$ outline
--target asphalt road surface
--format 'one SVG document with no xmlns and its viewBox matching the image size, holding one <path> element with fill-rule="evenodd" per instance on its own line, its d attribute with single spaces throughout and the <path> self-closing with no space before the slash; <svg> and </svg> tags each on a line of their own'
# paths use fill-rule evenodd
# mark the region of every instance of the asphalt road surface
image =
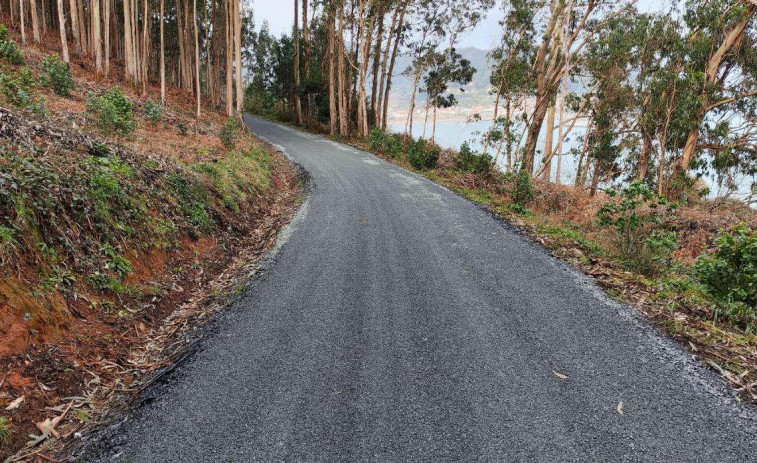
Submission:
<svg viewBox="0 0 757 463">
<path fill-rule="evenodd" d="M 593 461 L 757 461 L 756 409 L 738 402 L 724 383 L 624 307 L 611 302 L 589 281 L 471 203 L 420 177 L 358 150 L 250 116 L 247 121 L 253 131 L 279 147 L 312 174 L 311 196 L 299 213 L 288 238 L 263 273 L 252 281 L 244 296 L 218 318 L 216 332 L 203 341 L 201 350 L 174 372 L 168 382 L 150 391 L 151 399 L 89 449 L 86 461 L 171 462 L 292 462 Z"/>
</svg>

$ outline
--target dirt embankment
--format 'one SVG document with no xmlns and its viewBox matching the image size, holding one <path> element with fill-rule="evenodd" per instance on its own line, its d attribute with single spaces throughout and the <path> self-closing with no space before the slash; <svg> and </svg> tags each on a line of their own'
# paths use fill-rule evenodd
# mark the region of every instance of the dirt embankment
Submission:
<svg viewBox="0 0 757 463">
<path fill-rule="evenodd" d="M 228 118 L 206 107 L 200 120 L 194 119 L 191 95 L 169 91 L 170 105 L 150 114 L 149 96 L 160 94 L 154 86 L 142 95 L 116 79 L 93 78 L 92 62 L 72 62 L 74 87 L 68 96 L 59 96 L 42 84 L 40 64 L 43 52 L 24 49 L 25 65 L 0 67 L 0 157 L 0 461 L 20 450 L 32 460 L 47 460 L 58 447 L 92 428 L 105 414 L 139 392 L 185 352 L 196 337 L 197 329 L 234 296 L 274 241 L 278 230 L 290 219 L 301 197 L 299 174 L 283 156 L 232 123 L 224 141 L 219 136 Z M 131 110 L 131 131 L 117 136 L 103 128 L 91 110 L 92 95 L 102 95 L 119 86 Z M 34 107 L 16 105 L 6 86 L 19 84 L 23 77 L 26 95 L 36 102 Z"/>
</svg>

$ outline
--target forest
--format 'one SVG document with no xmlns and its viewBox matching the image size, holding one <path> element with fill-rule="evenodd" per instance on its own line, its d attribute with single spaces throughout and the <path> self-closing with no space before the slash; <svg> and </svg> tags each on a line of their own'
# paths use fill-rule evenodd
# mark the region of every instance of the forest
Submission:
<svg viewBox="0 0 757 463">
<path fill-rule="evenodd" d="M 718 183 L 709 187 L 727 197 L 745 177 L 752 177 L 757 166 L 755 105 L 757 92 L 757 62 L 755 16 L 757 5 L 753 0 L 691 0 L 672 2 L 666 11 L 643 12 L 636 1 L 611 2 L 562 0 L 477 0 L 468 2 L 423 0 L 315 2 L 303 1 L 295 17 L 295 34 L 273 37 L 265 25 L 251 38 L 250 83 L 246 91 L 248 110 L 274 112 L 277 116 L 339 135 L 367 138 L 373 128 L 386 130 L 388 99 L 393 77 L 402 74 L 414 83 L 410 101 L 398 103 L 407 107 L 406 136 L 412 136 L 413 117 L 422 114 L 433 142 L 437 110 L 456 105 L 456 87 L 464 87 L 476 71 L 456 50 L 460 40 L 490 14 L 500 18 L 499 40 L 489 52 L 491 67 L 491 101 L 495 111 L 488 131 L 482 135 L 485 153 L 504 171 L 523 171 L 544 179 L 561 178 L 559 167 L 563 156 L 575 157 L 578 167 L 573 184 L 592 190 L 615 183 L 640 181 L 669 198 L 701 193 L 705 186 L 696 179 L 707 174 Z M 404 69 L 394 68 L 398 56 L 411 56 L 411 65 Z M 417 94 L 424 94 L 422 108 L 417 108 Z"/>
</svg>

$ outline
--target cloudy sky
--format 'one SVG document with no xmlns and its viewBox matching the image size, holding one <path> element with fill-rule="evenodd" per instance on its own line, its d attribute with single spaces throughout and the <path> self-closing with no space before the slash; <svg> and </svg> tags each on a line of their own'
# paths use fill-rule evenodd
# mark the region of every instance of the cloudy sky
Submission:
<svg viewBox="0 0 757 463">
<path fill-rule="evenodd" d="M 289 0 L 248 0 L 248 4 L 252 4 L 256 22 L 258 29 L 264 20 L 268 21 L 271 32 L 277 36 L 284 32 L 291 31 L 293 20 L 293 2 Z M 499 28 L 498 21 L 501 16 L 499 8 L 489 12 L 489 16 L 474 30 L 466 35 L 461 42 L 460 47 L 474 47 L 482 49 L 489 49 L 496 41 L 499 34 Z M 645 11 L 662 10 L 671 4 L 671 0 L 638 0 L 639 9 Z"/>
</svg>

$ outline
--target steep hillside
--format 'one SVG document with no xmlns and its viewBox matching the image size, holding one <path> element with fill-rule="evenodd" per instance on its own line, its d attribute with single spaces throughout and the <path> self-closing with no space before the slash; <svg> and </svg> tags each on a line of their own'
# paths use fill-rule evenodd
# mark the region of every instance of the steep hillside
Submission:
<svg viewBox="0 0 757 463">
<path fill-rule="evenodd" d="M 0 68 L 0 334 L 0 460 L 25 447 L 24 452 L 35 452 L 52 437 L 72 435 L 100 415 L 112 398 L 141 389 L 156 369 L 167 365 L 187 348 L 188 333 L 229 298 L 260 256 L 274 241 L 277 229 L 288 220 L 299 197 L 298 173 L 276 152 L 247 133 L 242 123 L 205 108 L 199 121 L 193 117 L 192 95 L 170 90 L 168 107 L 156 104 L 157 87 L 136 92 L 117 79 L 118 71 L 113 69 L 110 78 L 95 75 L 91 62 L 72 61 L 71 72 L 49 50 L 21 49 L 3 31 Z"/>
</svg>

